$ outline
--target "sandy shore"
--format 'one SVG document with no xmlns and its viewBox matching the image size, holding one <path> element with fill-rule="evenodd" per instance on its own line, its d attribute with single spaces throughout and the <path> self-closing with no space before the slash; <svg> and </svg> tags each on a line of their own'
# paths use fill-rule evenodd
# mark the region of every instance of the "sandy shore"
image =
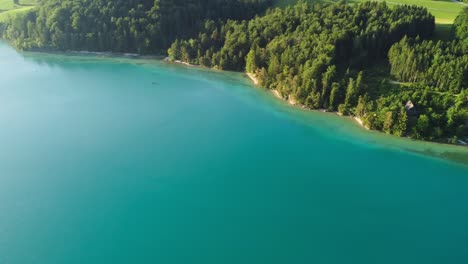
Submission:
<svg viewBox="0 0 468 264">
<path fill-rule="evenodd" d="M 289 104 L 293 106 L 298 107 L 302 109 L 307 109 L 307 110 L 323 112 L 329 112 L 325 109 L 317 109 L 319 110 L 309 108 L 304 105 L 298 103 L 295 99 L 291 97 L 287 98 L 287 99 L 282 97 L 278 90 L 274 89 L 270 89 L 271 93 L 277 98 L 285 101 Z M 259 85 L 259 81 L 254 74 L 250 73 L 246 73 L 246 74 L 257 87 Z M 370 130 L 369 128 L 365 126 L 361 118 L 357 117 L 351 117 L 354 121 L 362 127 L 368 130 Z M 336 114 L 345 117 L 341 113 L 337 112 L 333 112 Z"/>
<path fill-rule="evenodd" d="M 308 108 L 304 105 L 297 104 L 299 103 L 291 96 L 289 96 L 288 101 L 289 104 L 294 106 L 298 106 L 304 109 L 306 108 Z"/>
<path fill-rule="evenodd" d="M 250 73 L 246 73 L 246 74 L 252 81 L 255 85 L 259 85 L 259 81 L 254 74 Z"/>
<path fill-rule="evenodd" d="M 280 98 L 278 99 L 283 99 L 278 90 L 272 89 L 271 91 L 275 97 Z"/>
<path fill-rule="evenodd" d="M 174 61 L 176 63 L 182 64 L 187 66 L 194 67 L 195 67 L 195 65 L 185 62 L 178 60 Z"/>
<path fill-rule="evenodd" d="M 366 126 L 361 118 L 355 116 L 354 118 L 353 116 L 353 118 L 359 125 L 368 130 L 370 130 L 370 128 Z"/>
<path fill-rule="evenodd" d="M 182 64 L 183 65 L 192 67 L 196 67 L 196 65 L 190 64 L 190 63 L 179 60 L 175 60 L 173 61 L 169 59 L 169 57 L 165 58 L 165 61 L 172 63 Z"/>
<path fill-rule="evenodd" d="M 357 117 L 353 117 L 356 122 L 362 126 L 364 126 L 362 119 L 361 119 Z"/>
</svg>

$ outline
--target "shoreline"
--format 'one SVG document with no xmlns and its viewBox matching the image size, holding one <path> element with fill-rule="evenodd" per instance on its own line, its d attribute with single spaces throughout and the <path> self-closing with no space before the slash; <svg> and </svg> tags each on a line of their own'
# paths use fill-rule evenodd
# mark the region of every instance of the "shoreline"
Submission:
<svg viewBox="0 0 468 264">
<path fill-rule="evenodd" d="M 363 120 L 359 117 L 354 116 L 353 118 L 359 125 L 368 130 L 371 130 L 369 127 L 364 124 Z"/>
<path fill-rule="evenodd" d="M 350 120 L 359 127 L 364 130 L 378 133 L 387 136 L 393 136 L 396 138 L 403 139 L 406 137 L 399 137 L 392 135 L 390 135 L 378 130 L 373 130 L 366 126 L 361 118 L 354 116 L 345 116 L 341 113 L 337 111 L 329 111 L 326 109 L 312 109 L 304 105 L 300 104 L 293 98 L 287 98 L 282 97 L 278 90 L 274 89 L 264 89 L 270 91 L 273 96 L 282 101 L 295 108 L 310 111 L 324 113 L 329 113 L 334 114 L 343 118 Z M 182 65 L 189 67 L 196 68 L 203 68 L 217 71 L 226 72 L 228 71 L 220 70 L 213 68 L 205 67 L 200 65 L 196 65 L 185 62 L 179 60 L 173 61 L 166 57 L 162 61 L 173 64 Z M 468 145 L 458 144 L 454 144 L 442 142 L 423 140 L 419 140 L 407 137 L 405 138 L 415 142 L 429 143 L 433 143 L 437 145 L 449 146 L 466 149 L 468 148 Z M 243 74 L 248 77 L 248 78 L 254 86 L 259 87 L 260 82 L 257 77 L 253 73 L 243 72 L 237 72 Z"/>
<path fill-rule="evenodd" d="M 370 130 L 366 128 L 352 116 L 345 116 L 345 118 L 340 118 L 337 116 L 343 116 L 338 112 L 332 112 L 325 109 L 310 109 L 303 105 L 298 105 L 294 101 L 282 97 L 279 91 L 272 89 L 261 89 L 269 94 L 270 98 L 278 102 L 287 103 L 285 106 L 291 109 L 306 110 L 313 112 L 319 112 L 322 114 L 331 114 L 330 119 L 334 116 L 351 125 L 350 129 L 363 133 L 362 138 L 371 140 L 368 142 L 374 142 L 382 140 L 382 145 L 392 147 L 419 155 L 427 156 L 457 164 L 468 166 L 467 152 L 468 148 L 466 145 L 424 140 L 418 140 L 405 137 L 401 137 L 389 135 L 377 130 Z M 150 63 L 160 63 L 182 67 L 187 67 L 194 70 L 198 69 L 216 72 L 231 72 L 237 74 L 236 78 L 239 82 L 243 83 L 252 88 L 253 86 L 260 87 L 259 79 L 253 74 L 249 74 L 245 72 L 231 71 L 224 71 L 219 69 L 184 63 L 168 60 L 167 56 L 129 56 L 124 54 L 112 53 L 70 52 L 59 52 L 41 51 L 43 52 L 37 51 L 19 51 L 25 55 L 29 54 L 50 55 L 60 55 L 78 58 L 90 58 L 98 60 L 112 60 L 116 59 L 117 62 L 121 62 L 119 58 L 131 63 L 139 61 Z M 386 144 L 387 140 L 396 140 L 392 144 Z"/>
<path fill-rule="evenodd" d="M 191 67 L 200 67 L 200 66 L 188 63 L 189 62 L 185 62 L 180 60 L 172 60 L 168 57 L 166 57 L 162 60 L 165 62 L 169 63 L 180 64 Z"/>
<path fill-rule="evenodd" d="M 346 116 L 339 112 L 335 111 L 329 111 L 325 109 L 312 109 L 304 105 L 296 103 L 298 102 L 292 98 L 287 99 L 281 96 L 278 90 L 274 89 L 265 89 L 270 91 L 273 96 L 277 98 L 291 106 L 296 108 L 315 112 L 326 113 L 331 113 L 346 119 L 351 120 L 357 125 L 363 129 L 369 131 L 376 132 L 388 136 L 393 136 L 395 135 L 390 135 L 378 130 L 373 130 L 366 126 L 361 118 L 356 116 Z M 434 143 L 439 145 L 452 146 L 462 148 L 468 148 L 468 145 L 460 144 L 454 144 L 442 142 L 433 141 L 425 140 L 419 140 L 407 137 L 406 138 L 416 142 Z M 259 81 L 254 74 L 250 73 L 244 72 L 255 85 L 258 86 Z M 394 136 L 401 139 L 406 137 L 400 137 Z"/>
<path fill-rule="evenodd" d="M 24 51 L 27 53 L 29 52 L 34 53 L 80 56 L 99 58 L 120 58 L 140 60 L 154 60 L 176 65 L 183 65 L 187 67 L 203 69 L 225 72 L 230 72 L 218 69 L 206 67 L 199 65 L 192 64 L 178 60 L 172 61 L 169 57 L 160 55 L 142 55 L 130 53 L 101 52 L 79 51 L 60 51 L 38 50 Z M 388 135 L 378 130 L 373 130 L 364 125 L 362 118 L 352 116 L 345 116 L 339 112 L 335 111 L 329 111 L 325 109 L 312 109 L 300 104 L 293 98 L 283 98 L 277 89 L 265 89 L 270 91 L 274 97 L 283 101 L 296 108 L 311 111 L 326 113 L 331 113 L 346 118 L 365 130 L 384 134 L 388 136 Z M 466 149 L 468 145 L 460 144 L 452 144 L 450 143 L 407 138 L 413 141 L 431 143 L 435 143 L 439 145 L 453 146 Z M 259 80 L 254 74 L 245 72 L 236 72 L 238 73 L 242 73 L 249 78 L 252 83 L 259 88 Z M 397 137 L 401 139 L 405 137 Z"/>
<path fill-rule="evenodd" d="M 246 74 L 252 81 L 255 85 L 259 85 L 259 82 L 255 75 L 251 73 L 247 73 L 246 71 Z"/>
<path fill-rule="evenodd" d="M 281 95 L 278 90 L 274 89 L 266 89 L 268 90 L 277 98 L 288 103 L 290 105 L 294 107 L 306 110 L 320 112 L 326 112 L 333 113 L 339 116 L 343 117 L 347 117 L 338 112 L 332 112 L 328 111 L 325 109 L 312 109 L 304 105 L 300 104 L 298 104 L 296 100 L 293 98 L 289 98 L 287 99 L 282 96 Z M 370 130 L 370 128 L 366 126 L 361 118 L 354 116 L 348 116 L 351 118 L 355 121 L 358 125 L 367 130 Z M 246 73 L 248 72 L 245 73 L 253 83 L 257 86 L 259 85 L 259 81 L 256 76 L 252 73 Z"/>
<path fill-rule="evenodd" d="M 126 53 L 107 51 L 100 52 L 81 50 L 75 50 L 59 51 L 44 49 L 31 49 L 29 50 L 21 50 L 22 53 L 26 54 L 30 53 L 52 55 L 76 56 L 88 57 L 99 58 L 122 58 L 129 59 L 152 60 L 161 60 L 166 57 L 162 55 L 153 54 L 143 55 L 135 53 Z M 17 51 L 19 50 L 14 49 Z"/>
</svg>

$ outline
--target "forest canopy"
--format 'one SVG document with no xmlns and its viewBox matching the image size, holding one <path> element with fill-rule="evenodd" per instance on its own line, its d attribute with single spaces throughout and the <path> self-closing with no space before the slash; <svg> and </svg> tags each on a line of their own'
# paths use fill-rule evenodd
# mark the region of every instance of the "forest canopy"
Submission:
<svg viewBox="0 0 468 264">
<path fill-rule="evenodd" d="M 468 138 L 468 105 L 467 90 L 468 86 L 467 9 L 458 17 L 455 24 L 456 39 L 448 42 L 437 42 L 430 40 L 434 31 L 434 18 L 427 9 L 415 6 L 398 6 L 391 8 L 384 3 L 366 2 L 352 6 L 342 2 L 333 4 L 311 5 L 303 2 L 283 9 L 270 10 L 265 16 L 257 17 L 249 21 L 207 21 L 203 29 L 196 38 L 175 41 L 168 52 L 172 59 L 226 70 L 244 70 L 255 75 L 261 86 L 276 90 L 283 98 L 312 109 L 323 109 L 361 118 L 365 126 L 391 134 L 421 139 L 456 142 Z"/>
<path fill-rule="evenodd" d="M 230 19 L 242 20 L 251 18 L 266 9 L 270 4 L 271 0 L 111 0 L 41 0 L 38 8 L 21 15 L 11 18 L 3 27 L 3 37 L 11 42 L 17 47 L 23 49 L 83 50 L 92 51 L 132 52 L 143 53 L 159 53 L 167 49 L 174 39 L 182 37 L 189 37 L 196 34 L 205 19 L 223 20 Z"/>
</svg>

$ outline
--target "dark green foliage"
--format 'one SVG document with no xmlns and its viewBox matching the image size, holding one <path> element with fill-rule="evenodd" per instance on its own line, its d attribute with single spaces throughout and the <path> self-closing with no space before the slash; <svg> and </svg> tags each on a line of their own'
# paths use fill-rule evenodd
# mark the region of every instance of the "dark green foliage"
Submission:
<svg viewBox="0 0 468 264">
<path fill-rule="evenodd" d="M 242 70 L 248 67 L 252 73 L 262 68 L 268 69 L 268 86 L 277 84 L 277 73 L 288 79 L 290 74 L 297 75 L 301 74 L 314 75 L 309 77 L 320 77 L 329 65 L 340 64 L 340 68 L 351 67 L 358 68 L 385 57 L 390 46 L 401 39 L 404 35 L 415 36 L 419 35 L 424 38 L 430 37 L 434 28 L 434 17 L 428 13 L 426 9 L 418 7 L 400 6 L 390 9 L 385 3 L 365 2 L 354 7 L 342 2 L 335 4 L 320 6 L 314 6 L 304 3 L 284 9 L 271 10 L 266 16 L 256 18 L 248 22 L 227 21 L 227 23 L 207 22 L 197 38 L 177 42 L 170 48 L 170 54 L 174 54 L 173 59 L 180 60 L 182 55 L 178 50 L 191 55 L 189 62 L 197 64 L 207 61 L 209 66 L 232 70 Z M 284 72 L 285 64 L 294 70 L 303 67 L 300 72 Z M 321 88 L 321 80 L 315 79 L 317 86 Z M 246 55 L 252 52 L 247 64 Z M 251 67 L 254 61 L 255 67 Z"/>
<path fill-rule="evenodd" d="M 468 48 L 468 7 L 466 8 L 464 8 L 464 9 L 461 13 L 456 19 L 454 23 L 455 27 L 455 32 L 458 39 L 463 42 L 463 44 L 465 48 L 465 52 L 467 52 Z"/>
<path fill-rule="evenodd" d="M 431 87 L 434 87 L 437 91 L 458 93 L 464 88 L 468 87 L 468 50 L 463 48 L 459 41 L 445 42 L 424 41 L 420 42 L 416 40 L 404 38 L 403 40 L 393 46 L 389 53 L 389 59 L 391 66 L 391 72 L 399 81 L 410 82 L 420 82 Z"/>
<path fill-rule="evenodd" d="M 172 59 L 223 69 L 242 70 L 256 74 L 262 86 L 278 90 L 282 96 L 314 109 L 320 108 L 360 117 L 368 127 L 400 136 L 408 135 L 415 138 L 437 140 L 457 135 L 459 139 L 467 136 L 465 122 L 468 118 L 466 109 L 467 97 L 457 95 L 466 89 L 467 52 L 459 46 L 461 39 L 451 43 L 435 43 L 428 41 L 434 29 L 434 18 L 425 9 L 411 6 L 399 6 L 391 9 L 384 3 L 368 2 L 353 6 L 341 3 L 314 6 L 303 3 L 284 9 L 270 10 L 266 15 L 249 21 L 207 22 L 197 38 L 176 41 L 168 51 Z M 373 67 L 386 63 L 389 53 L 392 74 L 398 76 L 398 80 L 416 83 L 406 86 L 380 81 L 387 76 L 372 77 Z M 409 100 L 416 106 L 412 109 L 405 109 L 405 105 Z"/>
<path fill-rule="evenodd" d="M 406 134 L 412 137 L 420 139 L 439 140 L 457 134 L 459 138 L 466 138 L 467 134 L 467 129 L 466 122 L 468 119 L 468 98 L 464 89 L 465 94 L 455 95 L 451 93 L 442 93 L 436 92 L 428 86 L 414 85 L 402 87 L 391 93 L 382 96 L 373 103 L 368 103 L 367 112 L 364 117 L 364 122 L 373 129 L 379 130 L 398 135 Z M 407 111 L 403 106 L 404 103 L 410 101 L 414 104 L 414 111 Z"/>
<path fill-rule="evenodd" d="M 457 138 L 464 139 L 468 138 L 468 14 L 468 8 L 465 8 L 457 18 L 455 24 L 456 39 L 448 42 L 421 41 L 417 39 L 404 38 L 390 49 L 389 60 L 391 67 L 391 73 L 397 80 L 410 83 L 406 90 L 397 94 L 414 102 L 418 110 L 418 114 L 409 118 L 408 124 L 410 128 L 407 132 L 413 137 L 421 139 L 438 139 L 456 136 Z"/>
<path fill-rule="evenodd" d="M 468 45 L 461 44 L 467 41 L 466 9 L 455 22 L 458 39 L 448 43 L 428 41 L 434 29 L 434 18 L 423 8 L 408 6 L 400 6 L 390 9 L 383 3 L 372 3 L 368 2 L 354 6 L 343 3 L 313 6 L 303 3 L 284 9 L 271 10 L 265 16 L 256 18 L 248 22 L 233 21 L 221 22 L 208 21 L 197 38 L 176 41 L 169 50 L 171 58 L 205 66 L 233 70 L 245 70 L 256 75 L 262 86 L 277 90 L 285 97 L 311 108 L 322 108 L 360 117 L 368 127 L 400 136 L 406 135 L 420 139 L 441 140 L 456 135 L 459 139 L 468 137 L 467 124 L 468 116 L 466 90 L 468 86 Z M 392 74 L 400 81 L 414 83 L 407 86 L 378 81 L 374 78 L 366 76 L 366 72 L 372 74 L 375 63 L 385 63 L 388 54 Z M 410 101 L 415 104 L 413 109 L 405 109 L 405 104 Z"/>
<path fill-rule="evenodd" d="M 249 19 L 269 6 L 270 0 L 233 0 L 229 1 L 221 0 L 42 0 L 38 9 L 16 17 L 5 24 L 3 36 L 19 48 L 26 49 L 33 49 L 38 48 L 45 49 L 103 51 L 148 53 L 158 53 L 168 48 L 175 39 L 195 35 L 203 24 L 204 19 Z"/>
</svg>

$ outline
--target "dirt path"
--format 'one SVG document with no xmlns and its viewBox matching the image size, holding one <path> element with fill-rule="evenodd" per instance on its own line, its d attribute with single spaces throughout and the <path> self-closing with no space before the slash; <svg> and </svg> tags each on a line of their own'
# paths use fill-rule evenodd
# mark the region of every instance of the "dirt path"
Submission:
<svg viewBox="0 0 468 264">
<path fill-rule="evenodd" d="M 455 0 L 451 0 L 452 2 L 459 3 L 460 4 L 468 7 L 468 4 L 466 3 Z"/>
</svg>

